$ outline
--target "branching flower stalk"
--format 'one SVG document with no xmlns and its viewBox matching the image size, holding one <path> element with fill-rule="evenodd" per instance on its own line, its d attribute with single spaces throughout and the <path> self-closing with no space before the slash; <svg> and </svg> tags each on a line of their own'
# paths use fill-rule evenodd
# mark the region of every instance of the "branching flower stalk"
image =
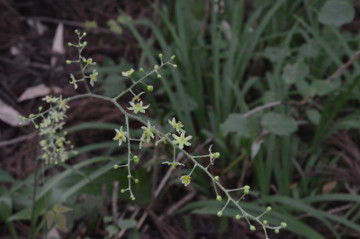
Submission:
<svg viewBox="0 0 360 239">
<path fill-rule="evenodd" d="M 69 46 L 78 48 L 78 60 L 67 60 L 67 64 L 79 63 L 81 70 L 81 79 L 77 79 L 71 74 L 71 83 L 76 90 L 78 87 L 77 83 L 84 82 L 87 93 L 73 96 L 66 99 L 51 97 L 46 100 L 50 103 L 50 108 L 44 112 L 39 111 L 38 115 L 30 115 L 28 118 L 22 117 L 23 120 L 32 122 L 38 127 L 35 120 L 39 118 L 43 120 L 40 126 L 45 124 L 48 119 L 45 115 L 49 115 L 50 119 L 55 125 L 53 129 L 46 133 L 52 142 L 60 139 L 53 135 L 65 124 L 61 121 L 65 116 L 65 110 L 68 108 L 67 103 L 82 98 L 97 98 L 111 103 L 125 116 L 125 132 L 122 127 L 115 129 L 115 136 L 113 140 L 118 141 L 120 148 L 124 142 L 127 144 L 127 160 L 126 164 L 113 166 L 116 169 L 124 167 L 127 168 L 128 187 L 120 190 L 123 193 L 129 191 L 130 200 L 136 200 L 135 196 L 132 190 L 132 182 L 139 183 L 139 180 L 133 176 L 131 172 L 132 164 L 139 164 L 139 157 L 131 152 L 131 144 L 135 142 L 139 144 L 140 150 L 144 142 L 148 143 L 152 141 L 156 136 L 160 139 L 154 144 L 164 143 L 173 146 L 173 157 L 172 161 L 162 162 L 174 168 L 185 165 L 176 161 L 176 152 L 182 152 L 193 163 L 193 167 L 189 174 L 184 175 L 180 177 L 180 181 L 187 187 L 191 182 L 191 175 L 195 169 L 201 170 L 209 177 L 212 182 L 216 196 L 216 201 L 222 201 L 223 197 L 227 199 L 225 205 L 217 214 L 221 218 L 225 209 L 232 204 L 241 212 L 235 216 L 236 220 L 245 219 L 249 225 L 250 230 L 255 231 L 256 227 L 250 222 L 256 222 L 261 225 L 266 238 L 268 239 L 267 230 L 274 230 L 276 234 L 281 229 L 286 227 L 286 223 L 282 222 L 279 226 L 270 226 L 267 221 L 261 219 L 265 214 L 271 211 L 271 207 L 267 207 L 263 213 L 257 216 L 251 215 L 242 208 L 239 203 L 249 193 L 250 187 L 247 185 L 241 188 L 231 189 L 227 189 L 221 185 L 219 176 L 212 175 L 208 168 L 214 165 L 214 161 L 220 158 L 220 153 L 216 152 L 212 152 L 212 146 L 209 147 L 209 154 L 205 155 L 192 155 L 183 148 L 191 145 L 192 136 L 186 134 L 182 123 L 173 118 L 167 122 L 171 125 L 171 130 L 165 133 L 158 129 L 149 121 L 145 121 L 139 114 L 145 113 L 149 106 L 144 104 L 140 97 L 145 93 L 143 92 L 136 94 L 133 90 L 136 85 L 144 85 L 148 91 L 153 91 L 153 86 L 145 84 L 144 80 L 155 73 L 157 78 L 161 78 L 160 69 L 166 66 L 178 67 L 172 62 L 176 56 L 172 56 L 168 61 L 163 62 L 163 55 L 159 53 L 160 65 L 155 65 L 153 69 L 146 73 L 141 67 L 139 71 L 145 75 L 135 81 L 132 76 L 136 70 L 132 69 L 122 72 L 122 76 L 131 80 L 131 86 L 113 98 L 92 93 L 89 87 L 89 83 L 93 88 L 97 80 L 97 71 L 93 70 L 89 75 L 86 72 L 87 67 L 97 64 L 90 58 L 86 58 L 82 56 L 82 51 L 88 42 L 82 40 L 86 33 L 80 33 L 77 29 L 75 32 L 79 39 L 77 44 L 68 43 Z M 132 138 L 130 133 L 130 119 L 137 121 L 144 125 L 141 128 L 143 132 L 140 138 Z M 120 98 L 128 93 L 132 93 L 133 97 L 126 110 L 116 101 Z M 209 158 L 209 164 L 204 166 L 198 162 L 198 158 Z M 62 161 L 66 160 L 66 154 L 64 149 L 60 150 L 61 155 L 56 155 Z M 233 192 L 242 192 L 241 197 L 237 200 L 230 194 Z M 47 154 L 58 153 L 58 148 L 47 152 L 47 148 L 41 147 Z M 57 145 L 63 146 L 64 142 L 68 143 L 63 135 Z M 47 160 L 43 157 L 47 163 L 57 162 L 57 160 Z M 57 115 L 56 112 L 62 112 Z"/>
</svg>

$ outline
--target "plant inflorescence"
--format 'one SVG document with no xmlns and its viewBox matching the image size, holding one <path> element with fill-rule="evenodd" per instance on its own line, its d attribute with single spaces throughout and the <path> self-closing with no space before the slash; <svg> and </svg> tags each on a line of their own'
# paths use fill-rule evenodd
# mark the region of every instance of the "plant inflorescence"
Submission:
<svg viewBox="0 0 360 239">
<path fill-rule="evenodd" d="M 113 140 L 117 142 L 119 146 L 127 145 L 127 160 L 125 164 L 118 164 L 114 165 L 114 169 L 123 168 L 127 169 L 127 178 L 128 184 L 126 188 L 121 189 L 122 193 L 128 192 L 131 200 L 136 200 L 135 196 L 132 190 L 132 183 L 140 183 L 138 178 L 133 175 L 131 170 L 133 165 L 139 163 L 140 159 L 136 152 L 132 151 L 131 145 L 138 144 L 139 149 L 142 149 L 143 145 L 150 142 L 155 141 L 155 145 L 162 144 L 167 144 L 172 147 L 173 155 L 172 160 L 162 163 L 175 169 L 177 167 L 185 167 L 185 164 L 181 163 L 176 160 L 176 156 L 178 152 L 182 152 L 191 161 L 193 166 L 189 173 L 181 176 L 180 181 L 184 186 L 188 186 L 191 182 L 192 178 L 192 174 L 196 169 L 202 171 L 208 176 L 212 183 L 216 195 L 215 197 L 218 202 L 227 200 L 222 209 L 216 213 L 219 217 L 223 216 L 223 212 L 229 205 L 233 204 L 240 212 L 234 217 L 238 220 L 242 219 L 246 220 L 251 231 L 255 231 L 256 229 L 254 222 L 258 223 L 264 231 L 266 238 L 268 238 L 267 230 L 274 230 L 276 234 L 281 229 L 287 226 L 284 221 L 278 226 L 273 226 L 269 225 L 267 220 L 261 218 L 273 209 L 268 206 L 264 212 L 257 216 L 252 215 L 243 209 L 239 204 L 250 191 L 250 186 L 246 185 L 242 187 L 233 189 L 226 189 L 220 182 L 220 177 L 211 173 L 208 169 L 213 166 L 215 161 L 220 159 L 220 152 L 212 152 L 212 144 L 208 150 L 208 154 L 202 155 L 193 155 L 184 149 L 191 145 L 191 140 L 194 136 L 189 135 L 184 128 L 183 124 L 174 117 L 168 120 L 171 129 L 165 132 L 148 120 L 145 120 L 142 116 L 151 105 L 145 104 L 142 98 L 145 92 L 135 92 L 135 86 L 142 85 L 149 92 L 155 90 L 153 86 L 144 82 L 149 76 L 154 75 L 158 78 L 162 77 L 160 70 L 164 67 L 168 66 L 176 68 L 177 66 L 174 62 L 175 56 L 170 57 L 168 61 L 163 61 L 163 55 L 159 54 L 160 64 L 153 67 L 153 69 L 147 72 L 141 67 L 138 72 L 144 75 L 137 79 L 134 76 L 135 69 L 130 69 L 122 72 L 122 76 L 132 84 L 113 98 L 106 96 L 93 93 L 90 87 L 95 87 L 97 80 L 98 73 L 96 69 L 92 70 L 87 69 L 96 64 L 92 59 L 84 57 L 82 53 L 87 44 L 83 39 L 87 34 L 74 30 L 78 37 L 78 43 L 68 43 L 68 46 L 77 48 L 78 52 L 78 60 L 67 60 L 66 64 L 78 64 L 81 72 L 77 78 L 71 73 L 69 82 L 76 90 L 79 83 L 83 83 L 86 89 L 86 93 L 77 95 L 64 99 L 61 97 L 46 96 L 43 100 L 50 104 L 50 108 L 44 111 L 40 108 L 38 114 L 31 114 L 28 118 L 22 117 L 23 121 L 31 121 L 40 131 L 41 158 L 47 164 L 61 162 L 65 161 L 68 157 L 69 151 L 67 151 L 65 146 L 71 143 L 65 139 L 66 133 L 59 135 L 59 131 L 63 128 L 66 111 L 69 108 L 68 103 L 74 100 L 82 98 L 97 98 L 111 103 L 123 114 L 126 124 L 114 130 L 115 134 Z M 142 135 L 138 138 L 134 137 L 130 129 L 130 119 L 141 123 Z M 126 109 L 118 103 L 118 99 L 128 94 L 132 94 L 132 98 L 128 103 Z M 242 196 L 238 199 L 234 199 L 233 192 L 240 192 Z M 209 159 L 207 165 L 203 165 L 198 161 L 205 158 Z M 41 121 L 38 125 L 37 121 Z"/>
</svg>

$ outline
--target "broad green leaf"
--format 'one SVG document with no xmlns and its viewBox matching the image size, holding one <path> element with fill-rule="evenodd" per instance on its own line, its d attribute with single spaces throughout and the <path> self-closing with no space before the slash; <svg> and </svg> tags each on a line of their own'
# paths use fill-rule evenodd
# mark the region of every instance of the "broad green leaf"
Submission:
<svg viewBox="0 0 360 239">
<path fill-rule="evenodd" d="M 54 207 L 54 211 L 57 213 L 64 213 L 72 210 L 71 208 L 64 206 L 60 204 L 56 204 Z"/>
<path fill-rule="evenodd" d="M 126 230 L 131 228 L 135 228 L 137 224 L 137 221 L 133 219 L 123 219 L 125 220 L 120 220 L 118 221 L 118 225 L 121 229 L 125 229 Z"/>
<path fill-rule="evenodd" d="M 324 80 L 316 80 L 311 83 L 311 90 L 313 93 L 318 95 L 321 96 L 328 94 L 334 90 L 334 86 L 332 85 L 330 81 Z"/>
<path fill-rule="evenodd" d="M 106 227 L 106 231 L 108 232 L 110 236 L 117 234 L 119 231 L 119 230 L 116 226 L 112 225 L 110 225 Z"/>
<path fill-rule="evenodd" d="M 8 191 L 5 186 L 0 186 L 0 202 L 3 202 L 10 210 L 12 209 L 12 205 L 13 203 L 10 195 Z"/>
<path fill-rule="evenodd" d="M 301 46 L 299 50 L 299 54 L 303 56 L 304 57 L 315 58 L 318 54 L 319 48 L 316 42 L 311 40 L 306 43 L 305 43 Z"/>
<path fill-rule="evenodd" d="M 126 89 L 124 82 L 120 76 L 116 74 L 112 74 L 108 76 L 103 80 L 101 87 L 104 91 L 104 95 L 109 97 L 113 97 L 120 93 L 121 92 Z"/>
<path fill-rule="evenodd" d="M 295 84 L 298 91 L 304 98 L 309 96 L 313 95 L 313 91 L 312 93 L 309 83 L 305 80 L 298 80 Z"/>
<path fill-rule="evenodd" d="M 107 216 L 103 218 L 103 219 L 105 223 L 109 223 L 112 222 L 113 218 L 112 216 Z"/>
<path fill-rule="evenodd" d="M 288 48 L 280 47 L 267 47 L 264 51 L 264 56 L 269 59 L 272 63 L 280 61 L 284 59 L 290 55 L 290 51 Z"/>
<path fill-rule="evenodd" d="M 273 91 L 266 91 L 263 95 L 262 100 L 264 104 L 270 103 L 276 101 L 277 101 L 282 99 Z"/>
<path fill-rule="evenodd" d="M 52 211 L 48 211 L 45 215 L 46 222 L 47 224 L 47 228 L 50 229 L 53 224 L 55 220 L 55 213 Z"/>
<path fill-rule="evenodd" d="M 310 121 L 315 125 L 317 125 L 319 122 L 321 117 L 320 113 L 316 110 L 312 109 L 308 109 L 307 111 L 306 109 L 306 114 Z"/>
<path fill-rule="evenodd" d="M 354 19 L 355 15 L 355 11 L 354 6 L 346 1 L 334 0 L 328 0 L 321 9 L 318 16 L 318 20 L 322 23 L 324 24 L 336 26 L 338 27 L 350 22 Z"/>
<path fill-rule="evenodd" d="M 241 136 L 248 137 L 250 137 L 251 133 L 251 125 L 248 119 L 243 117 L 242 114 L 230 114 L 223 124 L 221 124 L 221 129 L 225 134 L 229 132 L 236 133 Z"/>
<path fill-rule="evenodd" d="M 287 64 L 284 69 L 282 76 L 283 81 L 288 84 L 293 84 L 297 82 L 305 79 L 309 72 L 309 68 L 308 67 L 305 63 L 301 62 L 298 62 L 294 64 Z"/>
<path fill-rule="evenodd" d="M 65 232 L 67 231 L 66 222 L 66 218 L 63 214 L 57 213 L 55 215 L 55 221 L 57 225 L 61 230 Z"/>
<path fill-rule="evenodd" d="M 270 112 L 268 113 L 267 113 L 262 117 L 261 124 L 264 128 L 264 129 L 268 130 L 268 131 L 278 135 L 288 135 L 296 131 L 298 127 L 296 121 L 292 118 L 278 113 Z"/>
<path fill-rule="evenodd" d="M 7 221 L 7 219 L 11 214 L 11 210 L 6 203 L 2 200 L 0 200 L 0 219 L 5 220 L 3 221 Z"/>
<path fill-rule="evenodd" d="M 31 219 L 31 215 L 32 209 L 30 208 L 26 208 L 14 214 L 10 217 L 9 216 L 8 221 L 23 220 L 29 220 Z"/>
</svg>

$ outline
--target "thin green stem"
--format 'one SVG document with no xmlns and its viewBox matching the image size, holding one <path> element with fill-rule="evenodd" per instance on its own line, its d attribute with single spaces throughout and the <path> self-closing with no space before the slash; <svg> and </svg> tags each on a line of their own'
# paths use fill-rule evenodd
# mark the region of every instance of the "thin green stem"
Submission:
<svg viewBox="0 0 360 239">
<path fill-rule="evenodd" d="M 240 211 L 247 222 L 251 225 L 249 220 L 255 221 L 261 225 L 266 235 L 266 229 L 270 229 L 273 230 L 277 229 L 281 229 L 281 226 L 276 226 L 264 225 L 259 218 L 247 213 L 239 204 L 229 193 L 234 191 L 234 189 L 228 190 L 217 181 L 215 181 L 213 176 L 206 167 L 202 166 L 196 159 L 196 158 L 183 149 L 179 148 L 176 144 L 173 144 L 172 140 L 167 133 L 165 134 L 156 129 L 154 132 L 156 134 L 161 138 L 163 138 L 172 145 L 173 145 L 174 149 L 177 149 L 183 153 L 193 162 L 194 166 L 199 168 L 209 176 L 212 180 L 215 185 L 225 194 L 228 199 L 228 202 L 232 202 Z M 107 101 L 113 104 L 124 114 L 126 122 L 127 128 L 128 133 L 129 131 L 129 119 L 133 119 L 145 125 L 147 122 L 140 117 L 127 112 L 115 101 L 117 100 L 105 96 L 93 94 L 81 94 L 68 98 L 69 101 L 71 101 L 82 98 L 86 98 L 86 97 L 102 99 L 102 100 Z M 128 139 L 128 157 L 130 160 L 130 142 Z M 131 182 L 129 178 L 129 187 L 132 196 L 131 187 L 130 189 Z M 128 163 L 129 167 L 128 166 L 129 176 L 130 174 L 130 163 Z M 243 154 L 240 158 L 244 158 Z"/>
<path fill-rule="evenodd" d="M 132 85 L 118 95 L 113 98 L 114 101 L 116 101 L 121 97 L 130 91 L 131 92 L 133 87 L 140 83 L 143 83 L 143 80 L 150 76 L 152 74 L 156 72 L 161 68 L 168 64 L 170 64 L 170 60 L 162 64 L 157 68 L 147 73 L 142 77 L 138 80 L 134 82 L 133 83 Z"/>
</svg>

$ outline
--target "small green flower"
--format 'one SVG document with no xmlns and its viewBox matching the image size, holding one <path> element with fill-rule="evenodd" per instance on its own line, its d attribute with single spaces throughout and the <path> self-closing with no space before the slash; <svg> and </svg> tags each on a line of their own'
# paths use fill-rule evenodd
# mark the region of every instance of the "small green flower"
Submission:
<svg viewBox="0 0 360 239">
<path fill-rule="evenodd" d="M 186 166 L 184 164 L 177 162 L 170 162 L 166 161 L 168 162 L 163 162 L 163 164 L 171 165 L 172 169 L 176 169 L 177 166 Z"/>
<path fill-rule="evenodd" d="M 56 97 L 48 96 L 44 97 L 42 100 L 47 102 L 48 103 L 56 103 L 57 99 Z"/>
<path fill-rule="evenodd" d="M 65 111 L 70 107 L 67 105 L 67 101 L 62 99 L 62 96 L 60 96 L 58 104 L 58 108 L 59 106 L 60 110 Z"/>
<path fill-rule="evenodd" d="M 127 132 L 124 132 L 121 126 L 119 130 L 117 129 L 115 129 L 116 133 L 115 137 L 113 139 L 114 141 L 119 140 L 119 145 L 120 147 L 122 143 L 126 141 Z"/>
<path fill-rule="evenodd" d="M 182 126 L 183 128 L 183 124 L 179 121 L 180 122 L 176 122 L 176 120 L 174 116 L 171 121 L 169 119 L 168 121 L 171 126 L 175 129 L 176 129 L 177 132 L 180 133 L 183 131 Z"/>
<path fill-rule="evenodd" d="M 185 136 L 185 131 L 183 131 L 180 136 L 178 136 L 174 134 L 172 134 L 172 135 L 175 140 L 173 142 L 174 144 L 178 144 L 180 149 L 183 149 L 185 144 L 185 146 L 189 146 L 192 144 L 189 142 L 188 141 L 192 139 L 192 136 L 190 135 L 186 137 Z"/>
<path fill-rule="evenodd" d="M 149 122 L 148 120 L 147 126 L 142 126 L 141 129 L 143 129 L 143 133 L 141 137 L 141 139 L 147 142 L 148 143 L 150 142 L 151 138 L 153 139 L 155 137 L 153 133 L 155 129 L 155 126 L 151 126 L 150 120 Z"/>
<path fill-rule="evenodd" d="M 220 153 L 218 152 L 213 153 L 212 150 L 212 145 L 210 145 L 209 150 L 209 155 L 211 164 L 213 164 L 215 158 L 216 159 L 220 157 Z"/>
<path fill-rule="evenodd" d="M 92 73 L 91 75 L 90 73 L 90 84 L 93 88 L 94 86 L 94 85 L 97 80 L 98 72 L 94 69 Z"/>
<path fill-rule="evenodd" d="M 136 115 L 139 111 L 141 113 L 145 113 L 145 111 L 149 106 L 150 105 L 143 106 L 143 102 L 141 100 L 139 103 L 135 103 L 132 101 L 131 101 L 128 103 L 132 106 L 130 107 L 128 107 L 128 109 L 133 111 Z"/>
<path fill-rule="evenodd" d="M 74 89 L 77 89 L 78 87 L 77 82 L 73 74 L 70 74 L 71 81 L 69 83 L 72 85 L 74 85 Z"/>
<path fill-rule="evenodd" d="M 184 185 L 185 186 L 189 185 L 191 181 L 190 175 L 185 175 L 180 178 L 181 181 Z"/>
<path fill-rule="evenodd" d="M 133 73 L 134 71 L 135 70 L 131 68 L 130 70 L 123 72 L 122 71 L 122 76 L 126 77 L 130 77 Z"/>
</svg>

